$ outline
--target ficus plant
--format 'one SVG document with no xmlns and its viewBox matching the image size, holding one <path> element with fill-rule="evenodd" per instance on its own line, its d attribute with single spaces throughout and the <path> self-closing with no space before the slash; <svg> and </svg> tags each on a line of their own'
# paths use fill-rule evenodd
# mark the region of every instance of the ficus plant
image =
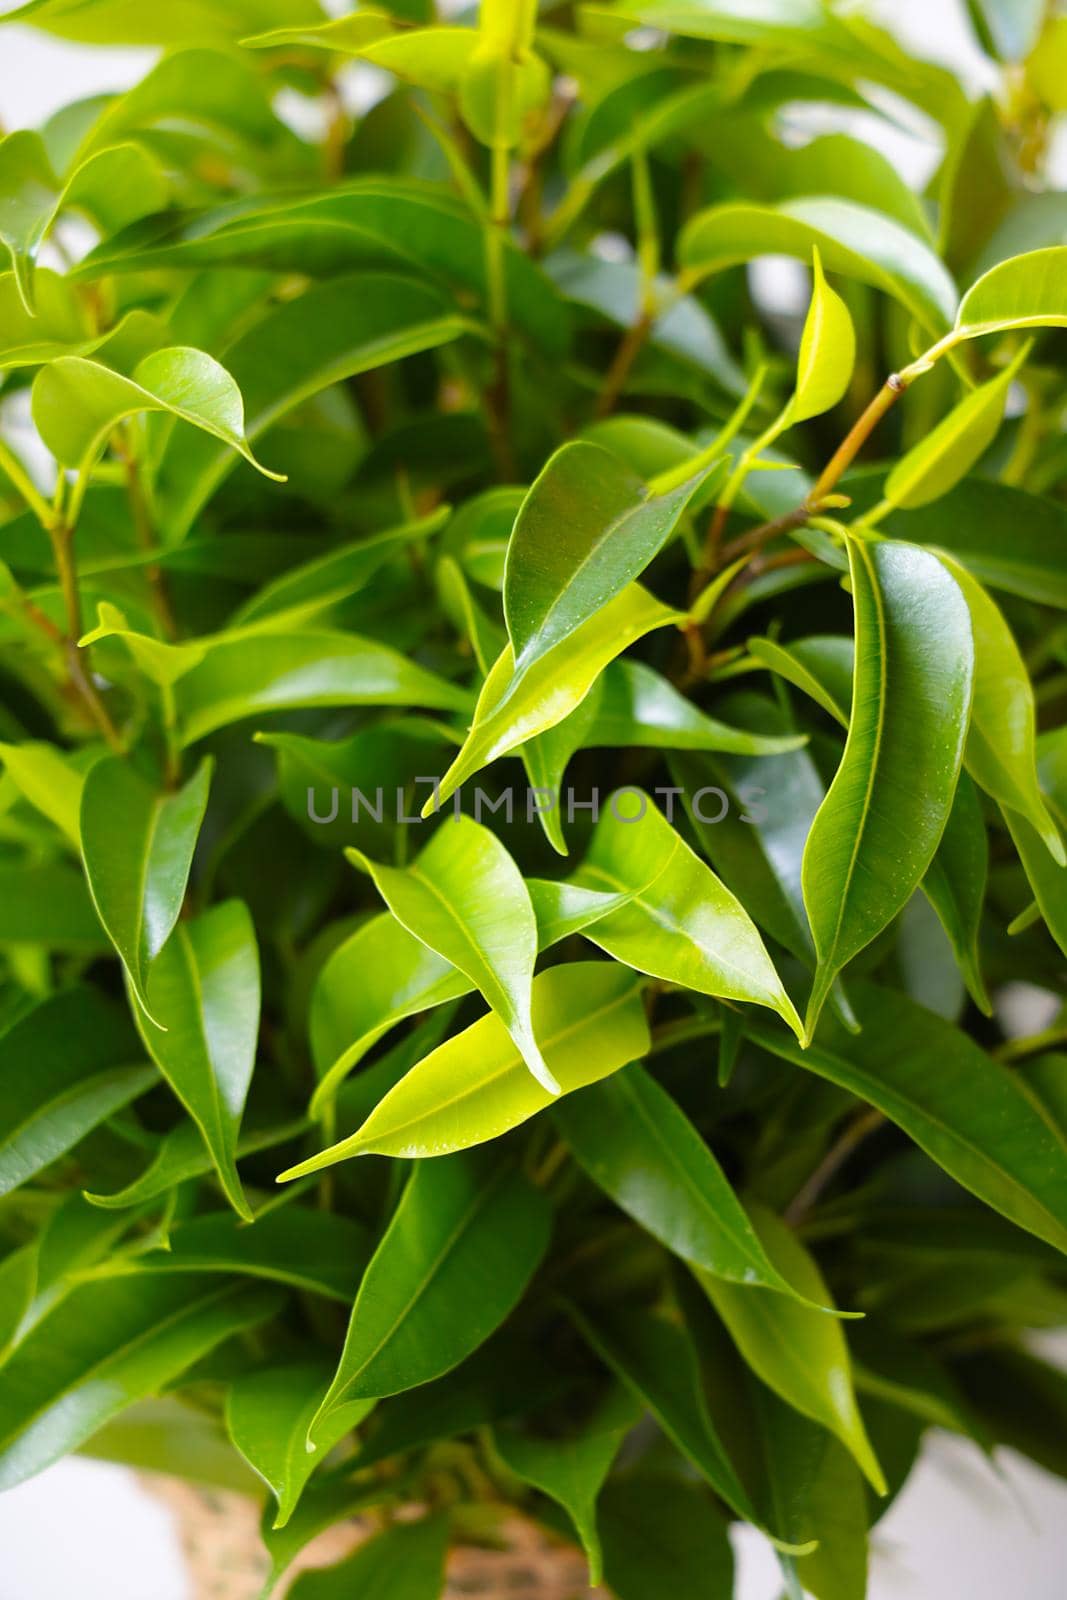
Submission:
<svg viewBox="0 0 1067 1600">
<path fill-rule="evenodd" d="M 774 1546 L 788 1596 L 862 1600 L 877 1527 L 934 1426 L 1067 1472 L 1067 1382 L 1027 1341 L 1066 1320 L 1067 579 L 1066 199 L 1043 186 L 1052 119 L 1067 106 L 1067 23 L 1042 5 L 972 0 L 972 21 L 999 85 L 980 101 L 848 7 L 825 0 L 623 0 L 575 6 L 492 0 L 446 21 L 424 0 L 328 16 L 315 0 L 32 0 L 3 14 L 69 40 L 160 48 L 135 87 L 82 100 L 0 141 L 0 1486 L 11 1487 L 73 1450 L 239 1489 L 263 1500 L 264 1596 L 321 1529 L 360 1514 L 374 1533 L 341 1565 L 297 1578 L 297 1599 L 435 1600 L 465 1549 L 507 1541 L 518 1517 L 585 1553 L 589 1582 L 621 1600 L 726 1600 L 734 1588 L 729 1523 L 749 1522 Z M 931 177 L 918 191 L 879 148 L 901 122 L 920 129 Z M 1017 982 L 1044 992 L 1020 1026 Z"/>
</svg>

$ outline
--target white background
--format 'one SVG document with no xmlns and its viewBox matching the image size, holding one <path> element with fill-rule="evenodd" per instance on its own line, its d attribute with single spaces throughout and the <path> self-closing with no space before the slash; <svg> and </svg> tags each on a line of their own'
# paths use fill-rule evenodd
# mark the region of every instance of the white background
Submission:
<svg viewBox="0 0 1067 1600">
<path fill-rule="evenodd" d="M 1001 1453 L 995 1471 L 972 1446 L 946 1435 L 932 1435 L 919 1467 L 875 1535 L 870 1600 L 1063 1600 L 1067 1593 L 1067 1487 L 1011 1453 Z M 134 1474 L 109 1464 L 73 1457 L 0 1497 L 0 1600 L 194 1600 L 169 1512 L 146 1492 Z M 135 79 L 153 59 L 148 51 L 93 50 L 11 27 L 0 32 L 0 122 L 6 130 L 38 123 L 53 109 L 84 94 L 121 88 Z M 961 16 L 957 0 L 883 0 L 866 8 L 918 50 L 951 66 L 972 88 L 987 85 L 990 73 Z M 735 1541 L 740 1559 L 739 1600 L 775 1600 L 781 1591 L 776 1564 L 768 1546 L 754 1530 L 741 1529 Z M 930 155 L 920 142 L 902 136 L 889 153 L 912 182 L 923 182 L 930 168 Z"/>
</svg>

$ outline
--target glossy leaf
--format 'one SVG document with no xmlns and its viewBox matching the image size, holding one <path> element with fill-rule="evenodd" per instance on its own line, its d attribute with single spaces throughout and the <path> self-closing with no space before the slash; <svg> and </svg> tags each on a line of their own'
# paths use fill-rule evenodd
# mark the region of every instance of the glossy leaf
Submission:
<svg viewBox="0 0 1067 1600">
<path fill-rule="evenodd" d="M 806 1019 L 811 1030 L 833 979 L 844 964 L 869 943 L 904 905 L 934 857 L 951 808 L 964 747 L 973 685 L 974 654 L 969 613 L 959 587 L 933 555 L 890 542 L 869 545 L 852 542 L 849 549 L 857 639 L 852 714 L 841 766 L 811 826 L 803 861 L 803 893 L 820 961 Z"/>
<path fill-rule="evenodd" d="M 139 1272 L 222 1272 L 259 1277 L 349 1303 L 355 1293 L 370 1251 L 365 1229 L 350 1219 L 292 1204 L 259 1216 L 251 1227 L 229 1212 L 205 1213 L 180 1223 L 168 1233 L 166 1248 L 138 1256 L 134 1268 Z"/>
<path fill-rule="evenodd" d="M 514 672 L 519 676 L 569 637 L 641 573 L 666 542 L 707 475 L 705 470 L 662 492 L 644 483 L 621 459 L 599 445 L 579 440 L 565 445 L 547 463 L 521 505 L 509 543 L 504 588 L 504 605 L 514 658 Z"/>
<path fill-rule="evenodd" d="M 57 825 L 69 841 L 76 847 L 80 844 L 79 815 L 84 775 L 78 772 L 48 743 L 30 741 L 15 745 L 0 742 L 0 759 L 3 763 L 5 774 L 12 779 L 27 800 Z"/>
<path fill-rule="evenodd" d="M 169 939 L 182 908 L 195 846 L 207 804 L 212 764 L 206 759 L 182 789 L 161 794 L 121 757 L 98 761 L 86 778 L 81 800 L 80 835 L 88 882 L 96 909 L 120 956 L 142 1009 L 152 1015 L 146 996 L 146 981 L 150 965 Z"/>
<path fill-rule="evenodd" d="M 632 899 L 617 911 L 611 912 L 590 929 L 587 936 L 615 958 L 651 975 L 703 993 L 772 1007 L 801 1037 L 801 1022 L 749 917 L 738 900 L 693 853 L 644 793 L 635 790 L 614 795 L 598 824 L 579 876 L 590 888 L 632 894 Z"/>
<path fill-rule="evenodd" d="M 424 815 L 448 798 L 469 777 L 489 763 L 558 724 L 582 702 L 603 669 L 628 646 L 650 632 L 681 619 L 634 583 L 598 610 L 570 636 L 523 671 L 516 670 L 511 646 L 505 648 L 487 677 L 478 700 L 471 729 L 461 751 L 441 781 L 440 789 L 424 807 Z"/>
<path fill-rule="evenodd" d="M 853 998 L 863 1031 L 852 1039 L 837 1035 L 801 1054 L 787 1037 L 754 1024 L 749 1031 L 761 1044 L 870 1102 L 899 1126 L 959 1183 L 1016 1224 L 1061 1249 L 1067 1248 L 1067 1185 L 1062 1142 L 1009 1073 L 960 1030 L 898 994 L 865 982 L 857 986 Z"/>
<path fill-rule="evenodd" d="M 294 707 L 369 704 L 384 705 L 419 705 L 435 709 L 464 710 L 469 705 L 467 694 L 385 645 L 342 632 L 288 632 L 283 635 L 253 631 L 210 643 L 200 663 L 184 674 L 175 694 L 185 743 L 193 743 L 219 727 L 256 715 Z"/>
<path fill-rule="evenodd" d="M 714 1156 L 682 1109 L 643 1067 L 635 1063 L 608 1078 L 565 1098 L 551 1114 L 566 1143 L 591 1178 L 626 1212 L 684 1261 L 735 1283 L 758 1285 L 792 1296 L 796 1291 L 768 1259 L 755 1231 Z"/>
<path fill-rule="evenodd" d="M 696 1275 L 728 1328 L 744 1359 L 767 1385 L 797 1410 L 828 1428 L 845 1445 L 877 1492 L 884 1493 L 884 1478 L 867 1437 L 854 1395 L 848 1350 L 841 1324 L 796 1300 L 770 1299 L 764 1291 L 747 1292 L 699 1270 Z M 789 1228 L 765 1207 L 749 1205 L 749 1214 L 755 1231 L 773 1262 L 804 1299 L 826 1304 L 827 1290 L 815 1262 Z"/>
<path fill-rule="evenodd" d="M 263 1320 L 280 1305 L 277 1291 L 267 1288 L 250 1289 L 209 1278 L 144 1279 L 123 1277 L 89 1283 L 79 1288 L 38 1324 L 0 1371 L 0 1487 L 9 1488 L 44 1469 L 63 1454 L 78 1447 L 122 1408 L 167 1384 L 222 1340 Z"/>
<path fill-rule="evenodd" d="M 396 918 L 419 940 L 469 977 L 504 1024 L 535 1079 L 552 1094 L 560 1088 L 546 1066 L 534 1034 L 530 1012 L 533 971 L 537 950 L 537 924 L 529 893 L 510 854 L 488 829 L 462 816 L 445 822 L 409 869 L 398 869 L 371 862 L 359 852 L 349 852 L 349 858 L 369 873 Z"/>
<path fill-rule="evenodd" d="M 553 1103 L 553 1096 L 532 1079 L 501 1021 L 489 1014 L 443 1044 L 417 1064 L 381 1102 L 356 1134 L 280 1175 L 284 1179 L 295 1178 L 351 1156 L 370 1152 L 408 1158 L 446 1154 L 491 1140 Z M 565 1094 L 602 1078 L 643 1054 L 649 1044 L 638 979 L 619 965 L 573 963 L 548 970 L 533 981 L 533 1024 L 546 1061 Z"/>
<path fill-rule="evenodd" d="M 147 1050 L 199 1128 L 213 1159 L 224 1191 L 239 1216 L 252 1220 L 235 1167 L 237 1135 L 254 1063 L 260 1006 L 260 973 L 255 933 L 247 909 L 241 902 L 227 900 L 193 920 L 181 921 L 151 969 L 146 993 L 151 1017 L 139 1011 L 138 1023 Z"/>
<path fill-rule="evenodd" d="M 546 1200 L 507 1160 L 481 1153 L 417 1165 L 391 1222 L 367 1268 L 357 1296 L 338 1369 L 312 1425 L 313 1434 L 340 1404 L 397 1393 L 436 1378 L 454 1367 L 487 1338 L 515 1306 L 547 1248 L 552 1214 Z"/>
<path fill-rule="evenodd" d="M 666 1592 L 681 1600 L 718 1600 L 733 1593 L 733 1556 L 723 1519 L 701 1487 L 684 1478 L 650 1476 L 642 1472 L 611 1478 L 601 1497 L 599 1513 L 607 1581 L 618 1600 L 656 1600 Z"/>
<path fill-rule="evenodd" d="M 42 369 L 34 383 L 32 399 L 34 421 L 46 445 L 63 465 L 84 472 L 89 471 L 114 431 L 127 417 L 154 412 L 168 414 L 208 433 L 245 458 L 267 477 L 279 478 L 255 459 L 244 436 L 244 405 L 237 384 L 223 366 L 203 352 L 185 347 L 154 351 L 139 363 L 130 379 L 97 361 L 75 356 L 62 356 Z"/>
<path fill-rule="evenodd" d="M 373 918 L 338 946 L 323 967 L 311 997 L 309 1027 L 312 1051 L 320 1079 L 310 1108 L 317 1115 L 334 1096 L 338 1085 L 382 1035 L 404 1018 L 473 991 L 473 982 L 414 936 L 391 915 Z M 583 929 L 619 904 L 621 898 L 572 885 L 532 879 L 526 884 L 535 912 L 539 950 Z"/>
</svg>

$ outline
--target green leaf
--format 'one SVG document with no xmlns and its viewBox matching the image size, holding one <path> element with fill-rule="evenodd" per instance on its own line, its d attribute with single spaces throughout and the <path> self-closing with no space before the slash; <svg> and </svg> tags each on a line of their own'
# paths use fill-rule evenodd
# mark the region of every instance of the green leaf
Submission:
<svg viewBox="0 0 1067 1600">
<path fill-rule="evenodd" d="M 332 1476 L 319 1484 L 312 1484 L 305 1491 L 295 1511 L 283 1526 L 276 1528 L 272 1525 L 273 1507 L 265 1507 L 260 1526 L 260 1538 L 271 1564 L 257 1600 L 269 1600 L 275 1593 L 279 1582 L 300 1553 L 321 1534 L 338 1523 L 346 1522 L 380 1500 L 381 1491 L 378 1485 L 355 1484 Z"/>
<path fill-rule="evenodd" d="M 214 0 L 172 0 L 164 12 L 147 12 L 133 0 L 28 0 L 3 14 L 2 21 L 31 21 L 34 26 L 61 37 L 94 44 L 149 45 L 174 45 L 196 38 L 230 40 L 244 32 L 267 27 L 278 18 L 317 20 L 320 13 L 314 0 L 228 0 L 221 6 Z"/>
<path fill-rule="evenodd" d="M 613 1388 L 578 1432 L 560 1437 L 534 1434 L 520 1430 L 515 1426 L 497 1426 L 493 1431 L 494 1446 L 508 1470 L 564 1507 L 580 1538 L 588 1562 L 590 1587 L 602 1582 L 603 1560 L 597 1525 L 597 1499 L 625 1437 L 638 1419 L 638 1407 L 625 1389 Z"/>
<path fill-rule="evenodd" d="M 1017 328 L 1067 325 L 1067 292 L 1064 275 L 1067 268 L 1067 246 L 1057 246 L 1012 257 L 989 269 L 963 296 L 955 322 L 956 335 L 962 339 Z"/>
<path fill-rule="evenodd" d="M 319 1115 L 336 1093 L 337 1087 L 382 1035 L 404 1018 L 471 992 L 475 986 L 466 976 L 416 938 L 390 914 L 373 918 L 340 944 L 324 964 L 311 996 L 309 1029 L 312 1053 L 320 1080 L 311 1104 L 312 1114 Z M 531 879 L 526 882 L 537 920 L 538 948 L 543 949 L 579 931 L 620 903 L 620 897 L 605 895 L 570 884 Z"/>
<path fill-rule="evenodd" d="M 235 899 L 216 905 L 193 920 L 180 921 L 150 970 L 147 989 L 150 1017 L 138 1009 L 137 1019 L 143 1041 L 167 1081 L 201 1131 L 227 1198 L 241 1217 L 252 1220 L 235 1166 L 237 1134 L 254 1064 L 260 1007 L 259 961 L 254 930 L 247 908 Z"/>
<path fill-rule="evenodd" d="M 0 861 L 0 944 L 37 944 L 56 951 L 93 952 L 107 948 L 107 942 L 81 874 L 62 863 Z"/>
<path fill-rule="evenodd" d="M 68 840 L 77 848 L 80 843 L 79 815 L 84 774 L 74 769 L 61 753 L 48 743 L 35 741 L 19 744 L 0 743 L 0 755 L 5 771 L 29 802 L 57 825 Z"/>
<path fill-rule="evenodd" d="M 123 758 L 114 757 L 97 762 L 86 777 L 81 800 L 80 833 L 87 878 L 97 913 L 122 960 L 140 1007 L 151 1017 L 145 986 L 150 965 L 169 939 L 182 908 L 195 846 L 207 804 L 213 763 L 206 758 L 183 789 L 161 794 Z"/>
<path fill-rule="evenodd" d="M 641 574 L 669 538 L 707 475 L 706 469 L 663 491 L 645 483 L 622 459 L 599 445 L 578 439 L 564 445 L 548 460 L 520 507 L 509 544 L 504 587 L 504 607 L 514 658 L 514 671 L 518 676 L 570 636 Z"/>
<path fill-rule="evenodd" d="M 827 1304 L 830 1298 L 820 1271 L 805 1248 L 786 1225 L 765 1207 L 750 1204 L 748 1210 L 754 1229 L 775 1266 L 793 1285 L 799 1298 L 787 1300 L 757 1289 L 743 1290 L 698 1268 L 696 1276 L 729 1330 L 746 1362 L 773 1391 L 803 1414 L 827 1428 L 847 1447 L 875 1491 L 885 1493 L 885 1481 L 868 1439 L 854 1396 L 848 1349 L 840 1323 L 799 1301 Z"/>
<path fill-rule="evenodd" d="M 847 685 L 850 690 L 852 674 L 852 641 L 831 637 L 795 641 L 785 647 L 773 639 L 757 637 L 747 639 L 747 649 L 754 658 L 767 668 L 806 693 L 843 727 L 848 727 L 848 696 L 832 691 L 826 680 L 826 664 L 837 665 L 832 656 L 829 663 L 825 658 L 832 652 L 836 656 L 838 645 L 843 646 L 843 653 L 847 658 Z M 814 671 L 809 659 L 813 655 L 817 658 Z"/>
<path fill-rule="evenodd" d="M 844 302 L 826 283 L 819 251 L 815 245 L 813 255 L 813 291 L 802 335 L 798 359 L 795 391 L 789 410 L 790 422 L 797 424 L 828 411 L 842 399 L 850 382 L 855 359 L 855 335 L 850 314 Z"/>
<path fill-rule="evenodd" d="M 965 773 L 961 773 L 949 818 L 937 852 L 921 884 L 948 937 L 970 995 L 982 1011 L 991 1016 L 992 1007 L 981 969 L 979 937 L 989 864 L 989 842 L 977 790 Z"/>
<path fill-rule="evenodd" d="M 426 539 L 441 527 L 449 515 L 449 508 L 443 507 L 428 516 L 403 523 L 386 531 L 335 549 L 309 562 L 295 566 L 257 591 L 231 618 L 230 626 L 236 628 L 269 621 L 271 627 L 287 626 L 362 590 L 383 564 L 410 544 Z"/>
<path fill-rule="evenodd" d="M 138 1176 L 120 1188 L 108 1193 L 87 1192 L 85 1198 L 93 1205 L 107 1209 L 125 1209 L 155 1198 L 189 1179 L 212 1172 L 213 1161 L 198 1127 L 191 1121 L 183 1119 L 162 1140 L 148 1164 Z M 242 1129 L 235 1152 L 238 1159 L 296 1138 L 311 1126 L 305 1117 L 289 1121 Z"/>
<path fill-rule="evenodd" d="M 1041 0 L 967 0 L 969 12 L 984 46 L 1004 62 L 1019 62 L 1029 55 L 1037 41 L 1045 14 L 1045 8 Z"/>
<path fill-rule="evenodd" d="M 445 282 L 455 291 L 473 292 L 481 302 L 487 297 L 484 227 L 460 199 L 416 179 L 393 175 L 359 178 L 293 199 L 292 194 L 251 196 L 204 211 L 174 214 L 138 222 L 95 250 L 74 270 L 79 278 L 114 272 L 138 272 L 160 266 L 232 263 L 327 275 L 374 266 L 394 272 L 404 268 Z M 506 300 L 516 330 L 535 342 L 542 356 L 550 359 L 564 353 L 569 330 L 565 306 L 544 273 L 508 241 L 503 251 Z"/>
<path fill-rule="evenodd" d="M 209 642 L 201 662 L 183 674 L 175 696 L 185 744 L 191 744 L 220 727 L 255 715 L 297 707 L 367 704 L 380 705 L 419 705 L 435 709 L 464 710 L 470 706 L 467 694 L 384 644 L 340 631 L 295 631 L 285 632 L 251 631 Z"/>
<path fill-rule="evenodd" d="M 1063 842 L 1039 789 L 1036 764 L 1036 722 L 1033 692 L 1026 667 L 1007 621 L 986 591 L 961 565 L 946 556 L 945 563 L 961 589 L 969 607 L 975 646 L 975 681 L 972 711 L 965 752 L 966 767 L 978 784 L 1002 804 L 1021 814 L 1041 836 L 1057 865 L 1067 865 Z"/>
<path fill-rule="evenodd" d="M 370 1253 L 365 1229 L 351 1218 L 297 1205 L 287 1205 L 260 1215 L 251 1227 L 229 1212 L 203 1213 L 170 1229 L 166 1247 L 137 1256 L 132 1265 L 136 1272 L 220 1272 L 261 1277 L 350 1304 Z"/>
<path fill-rule="evenodd" d="M 90 471 L 120 422 L 131 416 L 158 411 L 190 423 L 241 455 L 267 477 L 284 481 L 256 460 L 244 436 L 244 408 L 240 390 L 227 370 L 205 352 L 183 346 L 155 351 L 141 360 L 130 379 L 97 361 L 75 356 L 62 356 L 41 369 L 33 385 L 32 400 L 33 420 L 45 444 L 62 464 L 83 473 Z"/>
<path fill-rule="evenodd" d="M 35 265 L 37 255 L 63 210 L 84 211 L 106 233 L 113 232 L 142 215 L 163 209 L 169 188 L 159 166 L 147 150 L 136 144 L 118 144 L 98 151 L 73 169 L 62 184 L 56 177 L 39 134 L 22 129 L 0 141 L 0 188 L 5 201 L 0 230 L 0 244 L 7 245 L 23 304 L 32 315 L 36 312 Z"/>
<path fill-rule="evenodd" d="M 714 1155 L 680 1107 L 641 1065 L 634 1063 L 606 1079 L 566 1098 L 551 1114 L 562 1137 L 585 1171 L 622 1209 L 675 1254 L 692 1265 L 739 1284 L 761 1285 L 792 1297 L 796 1291 L 770 1261 Z"/>
<path fill-rule="evenodd" d="M 602 676 L 592 722 L 582 741 L 583 747 L 636 747 L 673 750 L 705 750 L 745 756 L 769 756 L 800 748 L 806 741 L 803 734 L 769 735 L 746 726 L 734 726 L 704 713 L 653 669 L 640 661 L 621 660 L 608 667 Z"/>
<path fill-rule="evenodd" d="M 756 929 L 742 905 L 689 848 L 641 790 L 618 790 L 597 824 L 591 847 L 577 878 L 592 888 L 632 894 L 628 904 L 600 919 L 586 935 L 615 958 L 657 978 L 707 994 L 771 1007 L 802 1037 L 802 1025 Z M 635 797 L 641 807 L 636 817 L 620 805 L 623 795 Z"/>
<path fill-rule="evenodd" d="M 141 1051 L 124 1015 L 90 987 L 77 986 L 55 993 L 12 1023 L 4 1032 L 0 1078 L 0 1193 L 8 1193 L 62 1156 L 97 1125 L 154 1085 L 155 1069 L 137 1062 Z"/>
<path fill-rule="evenodd" d="M 299 1177 L 354 1155 L 374 1152 L 407 1158 L 451 1153 L 494 1139 L 553 1103 L 553 1096 L 534 1081 L 499 1018 L 490 1013 L 427 1055 L 387 1094 L 357 1133 L 280 1175 L 280 1181 Z M 565 1094 L 610 1074 L 647 1051 L 649 1039 L 637 978 L 618 964 L 572 963 L 550 969 L 533 980 L 533 1025 L 548 1065 Z"/>
<path fill-rule="evenodd" d="M 899 1126 L 955 1180 L 1019 1226 L 1062 1250 L 1067 1249 L 1067 1187 L 1062 1142 L 1007 1069 L 995 1062 L 966 1034 L 897 992 L 862 983 L 853 998 L 863 1031 L 855 1038 L 836 1033 L 801 1054 L 787 1037 L 758 1023 L 750 1024 L 749 1035 L 775 1054 L 803 1066 L 866 1100 Z"/>
<path fill-rule="evenodd" d="M 90 1282 L 78 1288 L 37 1325 L 0 1370 L 0 1488 L 13 1487 L 78 1447 L 125 1406 L 164 1387 L 223 1339 L 258 1323 L 280 1306 L 277 1290 L 222 1284 L 211 1278 L 152 1279 L 121 1277 Z"/>
<path fill-rule="evenodd" d="M 468 738 L 422 814 L 428 815 L 478 770 L 529 740 L 553 728 L 580 705 L 602 671 L 621 652 L 649 632 L 680 620 L 680 614 L 667 608 L 636 583 L 631 585 L 602 607 L 566 639 L 523 671 L 516 670 L 511 646 L 506 646 L 486 679 L 479 696 Z"/>
<path fill-rule="evenodd" d="M 429 1381 L 456 1366 L 488 1337 L 517 1304 L 547 1247 L 552 1220 L 548 1202 L 508 1160 L 493 1151 L 418 1164 L 360 1285 L 339 1366 L 313 1424 L 312 1432 L 342 1403 L 391 1395 Z"/>
<path fill-rule="evenodd" d="M 460 815 L 443 823 L 414 863 L 404 870 L 374 863 L 357 851 L 345 852 L 353 863 L 368 872 L 394 915 L 408 931 L 468 977 L 503 1022 L 535 1079 L 552 1095 L 560 1089 L 546 1066 L 534 1034 L 530 1010 L 533 972 L 537 951 L 537 925 L 530 897 L 518 868 L 506 849 L 486 827 Z"/>
<path fill-rule="evenodd" d="M 811 827 L 803 859 L 804 896 L 819 961 L 807 1015 L 808 1030 L 813 1029 L 831 983 L 844 964 L 867 945 L 906 904 L 934 856 L 950 812 L 964 748 L 973 686 L 974 656 L 969 613 L 959 587 L 933 554 L 888 541 L 871 545 L 851 541 L 849 551 L 856 622 L 856 666 L 849 731 L 840 767 Z"/>
<path fill-rule="evenodd" d="M 928 503 L 954 487 L 982 457 L 999 430 L 1010 386 L 1028 352 L 1025 348 L 997 377 L 971 391 L 939 424 L 900 459 L 890 472 L 885 485 L 885 499 L 890 506 L 908 509 Z"/>
<path fill-rule="evenodd" d="M 604 1549 L 605 1574 L 612 1594 L 623 1600 L 659 1600 L 667 1594 L 674 1600 L 726 1600 L 733 1592 L 733 1555 L 724 1521 L 701 1486 L 681 1477 L 654 1476 L 643 1471 L 611 1478 L 599 1500 L 599 1519 Z"/>
<path fill-rule="evenodd" d="M 448 1544 L 449 1522 L 447 1514 L 440 1512 L 413 1522 L 400 1522 L 362 1543 L 355 1553 L 337 1566 L 304 1572 L 298 1577 L 289 1592 L 293 1600 L 347 1600 L 354 1595 L 363 1600 L 438 1600 L 443 1591 L 445 1558 Z"/>
<path fill-rule="evenodd" d="M 371 1409 L 373 1402 L 356 1402 L 340 1407 L 316 1437 L 314 1452 L 308 1448 L 308 1431 L 331 1378 L 331 1363 L 324 1359 L 291 1364 L 274 1365 L 240 1375 L 230 1386 L 226 1400 L 226 1426 L 234 1446 L 268 1486 L 278 1502 L 274 1528 L 286 1526 L 313 1471 L 339 1440 L 359 1424 Z"/>
<path fill-rule="evenodd" d="M 595 1315 L 571 1307 L 571 1315 L 594 1351 L 652 1414 L 666 1435 L 713 1489 L 742 1519 L 759 1526 L 757 1514 L 714 1428 L 700 1389 L 700 1376 L 692 1346 L 683 1330 L 660 1316 L 629 1308 L 625 1313 Z"/>
<path fill-rule="evenodd" d="M 320 285 L 277 306 L 226 348 L 226 364 L 243 396 L 248 437 L 254 441 L 297 406 L 324 389 L 359 374 L 451 342 L 472 325 L 453 311 L 438 289 L 398 274 L 365 273 Z M 236 464 L 232 455 L 207 435 L 173 434 L 160 461 L 158 494 L 167 535 L 175 542 L 185 536 L 201 510 Z"/>
<path fill-rule="evenodd" d="M 891 295 L 930 332 L 941 335 L 951 323 L 956 309 L 956 292 L 951 278 L 928 244 L 894 220 L 866 206 L 828 196 L 790 200 L 773 207 L 731 202 L 702 211 L 682 229 L 677 254 L 688 285 L 729 266 L 765 255 L 787 255 L 808 263 L 817 247 L 826 269 L 858 280 Z"/>
</svg>

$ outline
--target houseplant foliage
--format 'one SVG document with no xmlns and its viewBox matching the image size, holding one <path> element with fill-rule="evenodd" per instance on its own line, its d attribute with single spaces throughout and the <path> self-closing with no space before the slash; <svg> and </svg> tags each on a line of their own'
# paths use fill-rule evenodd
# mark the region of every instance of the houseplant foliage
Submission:
<svg viewBox="0 0 1067 1600">
<path fill-rule="evenodd" d="M 8 1488 L 77 1449 L 261 1494 L 268 1594 L 319 1529 L 369 1510 L 384 1530 L 335 1571 L 300 1577 L 296 1595 L 438 1596 L 450 1550 L 501 1539 L 516 1514 L 577 1545 L 616 1600 L 719 1600 L 733 1592 L 728 1523 L 751 1522 L 774 1544 L 788 1594 L 861 1600 L 871 1538 L 933 1425 L 1064 1470 L 1065 1380 L 1027 1347 L 1029 1333 L 1063 1323 L 1065 1031 L 1008 1028 L 1005 987 L 1020 979 L 1060 996 L 1067 948 L 1067 461 L 1064 454 L 1065 201 L 1041 186 L 1050 121 L 1063 107 L 1066 26 L 1039 6 L 973 0 L 972 21 L 1000 81 L 982 101 L 843 5 L 639 0 L 574 8 L 496 0 L 446 23 L 420 0 L 328 18 L 313 0 L 35 0 L 4 15 L 72 40 L 160 47 L 135 88 L 82 101 L 0 142 L 0 617 L 0 1011 L 0 1484 Z M 920 129 L 933 175 L 917 193 L 877 146 L 897 123 Z M 751 262 L 791 256 L 807 309 L 776 302 Z"/>
</svg>

